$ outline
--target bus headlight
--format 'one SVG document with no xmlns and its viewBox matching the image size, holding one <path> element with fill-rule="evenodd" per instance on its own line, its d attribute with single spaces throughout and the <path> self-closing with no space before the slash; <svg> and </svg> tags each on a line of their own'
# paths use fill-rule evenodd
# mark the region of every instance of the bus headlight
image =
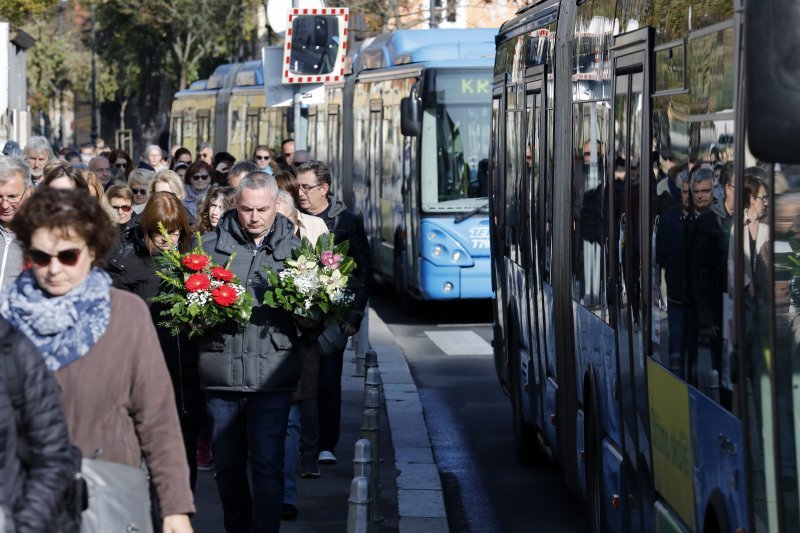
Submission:
<svg viewBox="0 0 800 533">
<path fill-rule="evenodd" d="M 448 293 L 452 292 L 454 287 L 452 283 L 450 282 L 445 282 L 443 285 L 443 291 L 444 293 Z"/>
<path fill-rule="evenodd" d="M 461 252 L 457 250 L 452 253 L 452 261 L 456 263 L 457 263 L 461 260 L 462 256 Z"/>
<path fill-rule="evenodd" d="M 438 234 L 434 231 L 433 231 L 428 234 L 428 238 L 431 240 L 435 240 L 438 238 Z"/>
<path fill-rule="evenodd" d="M 442 254 L 443 250 L 443 249 L 441 246 L 437 245 L 432 250 L 432 252 L 433 256 L 438 257 Z"/>
</svg>

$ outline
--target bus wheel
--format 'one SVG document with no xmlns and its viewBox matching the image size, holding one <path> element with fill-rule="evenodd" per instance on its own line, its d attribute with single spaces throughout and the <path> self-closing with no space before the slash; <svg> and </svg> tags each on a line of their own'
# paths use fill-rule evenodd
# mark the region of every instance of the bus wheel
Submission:
<svg viewBox="0 0 800 533">
<path fill-rule="evenodd" d="M 585 427 L 586 465 L 587 489 L 587 500 L 593 533 L 600 533 L 606 531 L 605 523 L 603 515 L 603 466 L 601 448 L 598 413 L 596 411 L 596 403 L 592 399 L 587 403 L 585 415 Z"/>
<path fill-rule="evenodd" d="M 524 420 L 522 404 L 524 398 L 522 389 L 519 362 L 519 344 L 512 329 L 509 333 L 512 337 L 510 350 L 508 355 L 510 388 L 512 408 L 513 428 L 515 454 L 519 463 L 524 466 L 533 466 L 537 461 L 539 447 L 533 426 Z"/>
</svg>

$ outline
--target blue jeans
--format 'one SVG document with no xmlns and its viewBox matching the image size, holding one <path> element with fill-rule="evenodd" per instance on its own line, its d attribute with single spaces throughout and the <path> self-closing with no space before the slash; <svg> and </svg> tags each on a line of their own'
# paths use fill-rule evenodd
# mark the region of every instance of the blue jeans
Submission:
<svg viewBox="0 0 800 533">
<path fill-rule="evenodd" d="M 279 531 L 284 489 L 283 469 L 284 445 L 291 402 L 291 392 L 269 393 L 241 393 L 207 392 L 208 411 L 213 420 L 211 447 L 216 466 L 216 480 L 224 513 L 224 524 L 227 533 L 271 533 Z M 252 483 L 252 496 L 247 476 L 248 457 Z"/>
<path fill-rule="evenodd" d="M 289 421 L 285 438 L 285 450 L 283 474 L 285 483 L 283 503 L 288 504 L 295 505 L 297 497 L 297 487 L 296 470 L 301 428 L 300 402 L 296 402 L 291 405 L 289 417 Z"/>
<path fill-rule="evenodd" d="M 343 363 L 344 347 L 334 353 L 321 355 L 319 365 L 319 392 L 317 401 L 318 409 L 318 416 L 319 438 L 318 447 L 320 451 L 327 451 L 334 452 L 340 436 L 341 402 L 342 397 L 341 384 L 343 369 Z"/>
</svg>

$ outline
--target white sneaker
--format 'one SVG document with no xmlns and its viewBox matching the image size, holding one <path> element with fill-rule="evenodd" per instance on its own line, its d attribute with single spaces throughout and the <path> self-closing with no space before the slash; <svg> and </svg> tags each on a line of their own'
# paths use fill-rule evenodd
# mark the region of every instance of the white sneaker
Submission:
<svg viewBox="0 0 800 533">
<path fill-rule="evenodd" d="M 333 453 L 329 451 L 321 451 L 318 456 L 318 463 L 321 465 L 333 465 L 337 464 L 337 459 Z"/>
</svg>

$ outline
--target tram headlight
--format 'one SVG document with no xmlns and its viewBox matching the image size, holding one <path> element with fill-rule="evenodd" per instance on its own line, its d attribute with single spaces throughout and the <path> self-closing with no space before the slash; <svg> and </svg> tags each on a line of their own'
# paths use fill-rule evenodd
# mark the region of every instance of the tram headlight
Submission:
<svg viewBox="0 0 800 533">
<path fill-rule="evenodd" d="M 457 250 L 452 253 L 452 261 L 456 263 L 457 263 L 461 260 L 462 256 L 462 253 L 459 251 Z"/>
<path fill-rule="evenodd" d="M 442 254 L 443 250 L 444 249 L 440 246 L 438 245 L 433 247 L 432 252 L 433 256 L 438 257 Z"/>
<path fill-rule="evenodd" d="M 445 282 L 443 285 L 443 291 L 444 293 L 448 293 L 452 292 L 454 287 L 452 283 L 450 282 Z"/>
</svg>

